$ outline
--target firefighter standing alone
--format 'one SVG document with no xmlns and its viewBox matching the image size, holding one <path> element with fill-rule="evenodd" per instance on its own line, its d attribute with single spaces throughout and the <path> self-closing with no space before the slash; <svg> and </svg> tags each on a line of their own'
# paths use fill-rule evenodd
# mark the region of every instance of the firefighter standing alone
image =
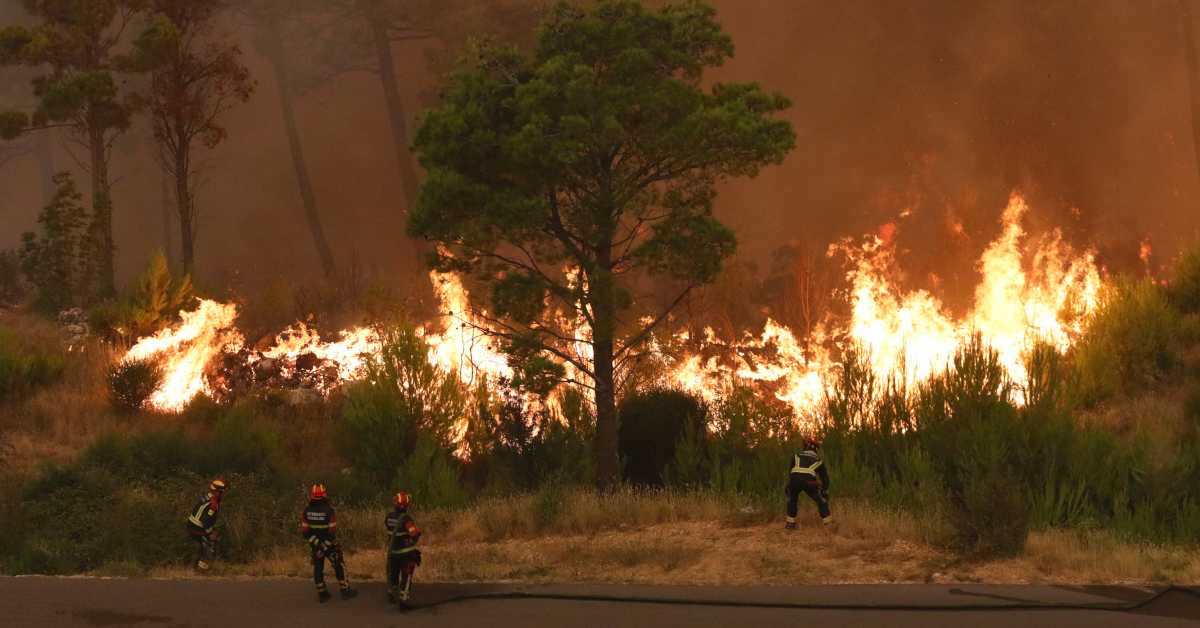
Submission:
<svg viewBox="0 0 1200 628">
<path fill-rule="evenodd" d="M 228 487 L 226 482 L 220 478 L 216 478 L 210 483 L 208 493 L 198 501 L 189 512 L 186 525 L 189 536 L 198 544 L 198 557 L 194 567 L 201 571 L 207 571 L 216 553 L 216 543 L 219 537 L 215 529 L 221 506 L 221 501 Z"/>
<path fill-rule="evenodd" d="M 314 484 L 310 490 L 310 500 L 301 517 L 300 526 L 300 533 L 310 545 L 314 572 L 314 581 L 318 595 L 318 602 L 325 603 L 331 596 L 324 581 L 324 563 L 327 558 L 333 566 L 343 600 L 357 596 L 357 591 L 351 588 L 346 578 L 344 562 L 340 546 L 336 543 L 336 514 L 334 508 L 329 504 L 325 487 L 321 484 Z"/>
<path fill-rule="evenodd" d="M 393 603 L 402 603 L 408 601 L 413 572 L 421 562 L 421 554 L 416 545 L 422 533 L 407 510 L 412 500 L 406 492 L 399 492 L 393 498 L 394 510 L 385 517 L 385 525 L 389 535 L 387 565 L 388 600 Z"/>
<path fill-rule="evenodd" d="M 830 525 L 832 521 L 828 494 L 830 483 L 829 474 L 823 459 L 819 452 L 820 442 L 814 438 L 806 438 L 803 449 L 792 457 L 787 488 L 787 515 L 785 528 L 796 529 L 796 519 L 798 512 L 798 499 L 801 494 L 807 494 L 816 504 L 823 524 Z"/>
</svg>

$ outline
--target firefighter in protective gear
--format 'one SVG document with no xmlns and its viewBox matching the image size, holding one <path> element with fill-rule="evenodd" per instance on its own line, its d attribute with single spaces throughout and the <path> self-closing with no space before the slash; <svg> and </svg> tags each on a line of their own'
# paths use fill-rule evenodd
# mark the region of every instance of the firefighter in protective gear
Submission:
<svg viewBox="0 0 1200 628">
<path fill-rule="evenodd" d="M 416 546 L 422 533 L 408 511 L 411 501 L 410 495 L 405 492 L 398 492 L 393 498 L 394 510 L 385 517 L 385 525 L 389 535 L 387 565 L 388 599 L 393 603 L 402 603 L 408 601 L 413 573 L 417 566 L 421 564 L 421 552 Z"/>
<path fill-rule="evenodd" d="M 324 603 L 331 597 L 324 580 L 324 565 L 327 558 L 332 565 L 338 581 L 342 599 L 349 599 L 357 596 L 357 591 L 351 588 L 346 578 L 344 562 L 341 549 L 336 540 L 336 530 L 337 524 L 335 510 L 328 501 L 325 487 L 321 484 L 314 484 L 310 490 L 310 501 L 300 517 L 300 533 L 310 546 L 313 565 L 313 576 L 318 595 L 318 601 Z"/>
<path fill-rule="evenodd" d="M 192 508 L 187 519 L 186 526 L 189 536 L 198 546 L 198 557 L 194 567 L 201 571 L 207 571 L 216 553 L 216 546 L 219 536 L 215 529 L 221 506 L 221 501 L 228 487 L 227 483 L 222 478 L 216 478 L 210 484 L 207 493 Z"/>
<path fill-rule="evenodd" d="M 805 440 L 804 449 L 793 455 L 789 472 L 789 479 L 787 487 L 787 508 L 786 529 L 795 529 L 798 510 L 798 499 L 801 494 L 807 494 L 816 504 L 823 524 L 830 525 L 832 521 L 828 495 L 830 480 L 827 468 L 819 451 L 820 443 L 813 437 Z"/>
</svg>

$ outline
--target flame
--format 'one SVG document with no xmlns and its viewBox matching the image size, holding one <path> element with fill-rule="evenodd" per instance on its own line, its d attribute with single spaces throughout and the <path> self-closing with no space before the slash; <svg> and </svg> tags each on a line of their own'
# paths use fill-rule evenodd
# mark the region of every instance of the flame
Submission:
<svg viewBox="0 0 1200 628">
<path fill-rule="evenodd" d="M 281 370 L 285 376 L 290 376 L 295 372 L 297 359 L 305 355 L 311 355 L 318 361 L 334 365 L 337 369 L 338 379 L 344 381 L 357 379 L 363 375 L 368 358 L 381 352 L 381 342 L 375 330 L 367 327 L 359 327 L 339 332 L 339 341 L 330 343 L 322 342 L 317 331 L 309 328 L 302 322 L 277 335 L 275 345 L 262 353 L 262 357 L 283 362 Z"/>
<path fill-rule="evenodd" d="M 238 351 L 244 342 L 242 335 L 232 327 L 237 315 L 236 305 L 201 299 L 196 310 L 180 312 L 180 323 L 154 335 L 140 339 L 122 358 L 123 363 L 152 359 L 160 362 L 163 378 L 159 386 L 148 399 L 149 406 L 162 412 L 179 412 L 198 394 L 212 395 L 207 373 L 210 362 L 222 351 Z"/>
<path fill-rule="evenodd" d="M 955 353 L 977 334 L 996 351 L 1011 379 L 1020 385 L 1027 379 L 1023 358 L 1033 341 L 1046 341 L 1065 351 L 1081 333 L 1084 320 L 1098 305 L 1102 281 L 1093 253 L 1072 250 L 1057 230 L 1032 239 L 1021 225 L 1030 208 L 1019 195 L 1013 194 L 1001 217 L 1001 233 L 981 254 L 977 267 L 981 277 L 970 311 L 956 317 L 928 290 L 904 290 L 896 283 L 897 267 L 894 244 L 898 223 L 889 221 L 877 234 L 856 243 L 848 240 L 831 247 L 829 253 L 846 259 L 846 299 L 849 315 L 844 322 L 828 318 L 803 339 L 785 326 L 768 319 L 760 333 L 725 342 L 710 328 L 698 339 L 685 333 L 651 338 L 651 350 L 666 368 L 662 381 L 714 402 L 740 383 L 769 391 L 792 408 L 799 421 L 812 421 L 820 413 L 828 384 L 841 366 L 836 357 L 852 347 L 866 354 L 878 381 L 896 380 L 910 386 L 922 382 L 944 369 Z M 160 411 L 179 411 L 196 395 L 213 395 L 208 373 L 213 360 L 223 353 L 249 365 L 273 359 L 284 377 L 292 377 L 303 362 L 315 362 L 336 375 L 333 385 L 361 377 L 368 358 L 381 350 L 379 336 L 372 328 L 358 327 L 340 332 L 336 342 L 325 342 L 316 331 L 301 323 L 280 332 L 272 347 L 257 353 L 243 349 L 243 337 L 232 327 L 238 313 L 235 305 L 203 300 L 195 311 L 181 313 L 181 323 L 141 340 L 121 359 L 159 358 L 167 375 L 149 403 Z M 471 309 L 468 292 L 458 275 L 434 272 L 429 274 L 441 306 L 441 322 L 419 330 L 429 347 L 430 363 L 457 376 L 467 385 L 513 378 L 514 372 L 495 338 L 484 331 L 490 326 L 487 311 Z M 582 317 L 560 314 L 555 324 L 576 339 L 568 349 L 583 365 L 591 362 L 590 330 Z M 586 279 L 575 270 L 564 269 L 568 283 L 577 287 Z M 586 376 L 567 363 L 568 378 L 580 381 Z M 527 406 L 543 402 L 527 397 Z M 555 397 L 544 401 L 554 408 Z M 673 350 L 686 345 L 691 351 Z"/>
<path fill-rule="evenodd" d="M 1024 385 L 1027 375 L 1023 358 L 1033 341 L 1047 341 L 1065 351 L 1081 331 L 1085 316 L 1096 309 L 1102 283 L 1092 252 L 1077 254 L 1063 243 L 1061 233 L 1054 231 L 1034 248 L 1026 271 L 1022 246 L 1028 239 L 1020 223 L 1029 206 L 1015 193 L 1001 216 L 1002 232 L 983 252 L 978 266 L 982 279 L 975 292 L 974 308 L 965 316 L 955 318 L 936 297 L 924 290 L 903 292 L 891 281 L 896 265 L 893 249 L 880 237 L 872 237 L 858 247 L 845 242 L 831 249 L 845 255 L 851 268 L 848 272 L 850 319 L 841 326 L 828 320 L 808 343 L 801 343 L 784 327 L 769 319 L 760 336 L 744 338 L 731 347 L 736 355 L 733 366 L 694 355 L 679 359 L 668 377 L 673 384 L 713 400 L 735 382 L 774 384 L 777 398 L 791 405 L 797 417 L 816 417 L 825 393 L 825 387 L 838 366 L 829 349 L 856 348 L 867 355 L 878 381 L 896 380 L 912 387 L 944 369 L 956 352 L 977 333 L 996 353 L 1013 382 Z M 769 346 L 775 353 L 769 361 L 750 362 L 744 355 L 757 355 Z M 880 232 L 890 240 L 892 229 Z"/>
</svg>

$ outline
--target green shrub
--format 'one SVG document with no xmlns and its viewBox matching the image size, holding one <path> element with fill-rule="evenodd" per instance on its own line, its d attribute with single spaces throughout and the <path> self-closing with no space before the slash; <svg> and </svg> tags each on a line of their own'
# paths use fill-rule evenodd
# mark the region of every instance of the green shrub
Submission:
<svg viewBox="0 0 1200 628">
<path fill-rule="evenodd" d="M 163 371 L 156 361 L 148 359 L 116 363 L 110 370 L 108 379 L 111 404 L 120 411 L 130 413 L 141 410 L 162 381 Z"/>
<path fill-rule="evenodd" d="M 354 461 L 355 467 L 374 478 L 381 485 L 389 485 L 394 479 L 398 468 L 417 448 L 419 433 L 448 452 L 453 447 L 452 432 L 457 424 L 466 417 L 467 395 L 458 378 L 431 365 L 428 359 L 428 347 L 411 325 L 399 324 L 382 330 L 382 348 L 379 355 L 369 360 L 365 379 L 348 389 L 340 423 L 339 441 L 347 459 Z"/>
<path fill-rule="evenodd" d="M 81 197 L 70 174 L 64 172 L 55 176 L 56 193 L 51 202 L 38 214 L 39 231 L 23 233 L 20 257 L 22 270 L 33 290 L 36 305 L 43 311 L 54 312 L 85 302 L 91 290 L 85 278 L 85 270 L 90 262 L 86 230 L 89 219 L 87 210 L 81 205 Z"/>
<path fill-rule="evenodd" d="M 39 388 L 46 386 L 60 379 L 65 369 L 65 362 L 61 356 L 45 352 L 29 346 L 8 330 L 0 328 L 0 402 L 20 398 Z"/>
<path fill-rule="evenodd" d="M 1082 403 L 1090 405 L 1121 394 L 1126 394 L 1144 387 L 1168 372 L 1174 361 L 1173 346 L 1180 331 L 1180 316 L 1169 304 L 1161 288 L 1147 281 L 1124 280 L 1107 289 L 1100 307 L 1088 320 L 1086 330 L 1072 349 L 1071 356 L 1074 368 L 1072 380 L 1074 396 Z"/>
<path fill-rule="evenodd" d="M 1200 313 L 1200 246 L 1191 246 L 1181 257 L 1175 266 L 1173 276 L 1168 285 L 1167 294 L 1171 304 L 1185 314 L 1193 314 Z"/>
<path fill-rule="evenodd" d="M 618 439 L 619 452 L 624 464 L 625 479 L 635 485 L 662 486 L 664 482 L 664 470 L 674 457 L 676 446 L 688 429 L 693 434 L 702 433 L 708 421 L 708 410 L 702 399 L 686 392 L 667 389 L 653 389 L 637 392 L 624 399 L 619 407 L 620 425 Z"/>
</svg>

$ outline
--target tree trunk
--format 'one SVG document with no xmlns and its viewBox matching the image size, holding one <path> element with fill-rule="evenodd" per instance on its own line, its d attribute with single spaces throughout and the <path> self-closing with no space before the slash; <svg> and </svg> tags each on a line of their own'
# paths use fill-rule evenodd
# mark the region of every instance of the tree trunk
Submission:
<svg viewBox="0 0 1200 628">
<path fill-rule="evenodd" d="M 40 169 L 41 184 L 43 196 L 43 206 L 48 205 L 52 202 L 56 192 L 56 187 L 53 181 L 55 175 L 53 154 L 50 130 L 44 130 L 34 134 L 35 149 Z"/>
<path fill-rule="evenodd" d="M 290 85 L 286 55 L 278 25 L 272 24 L 267 26 L 269 57 L 279 90 L 281 108 L 293 164 L 303 203 L 306 221 L 318 252 L 325 275 L 332 276 L 337 271 L 334 258 L 323 229 L 295 117 L 293 95 L 290 89 Z"/>
<path fill-rule="evenodd" d="M 169 180 L 170 176 L 165 167 L 161 173 L 161 203 L 163 236 L 162 247 L 170 269 L 178 269 L 180 263 L 175 254 L 174 239 L 174 216 L 177 210 L 173 203 L 173 197 Z"/>
<path fill-rule="evenodd" d="M 594 448 L 597 487 L 603 492 L 616 486 L 620 478 L 618 446 L 619 418 L 616 411 L 614 365 L 614 342 L 616 318 L 613 277 L 609 268 L 611 251 L 603 246 L 597 257 L 597 271 L 588 277 L 592 308 L 595 324 L 593 331 L 593 363 L 595 375 L 596 429 Z"/>
<path fill-rule="evenodd" d="M 412 158 L 407 126 L 407 118 L 401 98 L 387 25 L 383 20 L 368 15 L 369 27 L 371 31 L 379 69 L 379 74 L 390 124 L 404 198 L 403 214 L 407 219 L 417 199 L 419 188 L 419 177 Z M 421 239 L 408 238 L 417 260 L 416 268 L 419 275 L 424 276 L 426 253 L 430 250 L 428 243 Z"/>
<path fill-rule="evenodd" d="M 89 132 L 89 145 L 92 186 L 92 220 L 89 229 L 90 246 L 88 264 L 89 268 L 88 279 L 91 283 L 90 289 L 92 298 L 103 299 L 115 297 L 115 248 L 113 234 L 111 198 L 108 175 L 108 167 L 104 131 L 93 127 Z"/>
<path fill-rule="evenodd" d="M 183 274 L 190 276 L 194 275 L 194 251 L 195 233 L 194 216 L 188 178 L 190 169 L 187 152 L 188 148 L 186 143 L 181 140 L 175 155 L 175 196 L 180 225 L 181 258 Z"/>
<path fill-rule="evenodd" d="M 1188 77 L 1193 138 L 1197 170 L 1200 174 L 1200 83 L 1198 75 L 1200 71 L 1200 64 L 1197 59 L 1194 22 L 1189 0 L 1179 0 L 1180 16 L 1184 32 L 1186 67 Z"/>
</svg>

